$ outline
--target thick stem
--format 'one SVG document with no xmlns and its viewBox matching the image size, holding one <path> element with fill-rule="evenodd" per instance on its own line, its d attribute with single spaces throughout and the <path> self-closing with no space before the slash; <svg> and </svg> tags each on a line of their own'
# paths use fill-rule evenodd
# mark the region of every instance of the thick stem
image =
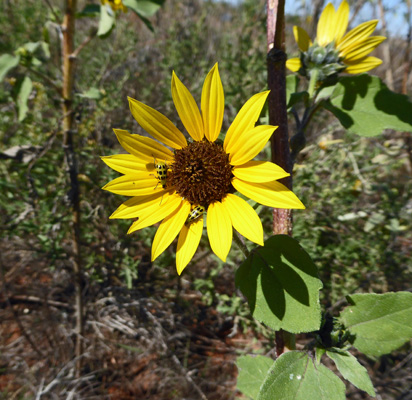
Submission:
<svg viewBox="0 0 412 400">
<path fill-rule="evenodd" d="M 77 176 L 78 172 L 76 156 L 74 151 L 73 138 L 74 119 L 73 110 L 73 91 L 74 79 L 75 57 L 73 56 L 74 48 L 76 0 L 65 0 L 65 13 L 62 27 L 63 39 L 63 106 L 63 146 L 65 157 L 65 163 L 70 182 L 70 198 L 72 209 L 72 261 L 75 290 L 76 326 L 76 345 L 75 349 L 76 363 L 76 375 L 80 377 L 81 365 L 81 356 L 83 352 L 83 308 L 82 289 L 83 285 L 81 261 L 80 256 L 80 213 L 79 188 Z"/>
<path fill-rule="evenodd" d="M 402 94 L 407 94 L 407 88 L 411 67 L 410 52 L 412 37 L 412 11 L 411 0 L 407 0 L 407 10 L 406 17 L 408 25 L 408 31 L 407 35 L 405 52 L 403 73 L 402 84 L 402 91 L 401 89 Z"/>
<path fill-rule="evenodd" d="M 272 157 L 272 161 L 279 165 L 291 174 L 290 177 L 283 179 L 281 182 L 291 189 L 292 188 L 292 161 L 289 146 L 288 123 L 286 101 L 286 78 L 285 69 L 286 57 L 284 39 L 284 32 L 285 18 L 284 14 L 285 0 L 267 0 L 267 45 L 268 53 L 267 57 L 268 79 L 268 86 L 271 91 L 269 95 L 269 124 L 278 126 L 278 127 L 271 139 Z M 279 209 L 273 209 L 273 233 L 292 235 L 292 214 L 291 210 Z M 276 351 L 278 356 L 284 352 L 294 348 L 294 346 L 288 344 L 293 342 L 290 337 L 292 334 L 281 330 L 276 332 Z"/>
<path fill-rule="evenodd" d="M 272 161 L 280 166 L 290 173 L 292 173 L 292 163 L 289 146 L 288 123 L 286 104 L 286 85 L 285 70 L 286 56 L 284 42 L 284 0 L 268 0 L 267 6 L 268 52 L 267 58 L 268 78 L 268 86 L 271 91 L 269 95 L 269 124 L 279 126 L 271 138 Z M 273 233 L 291 235 L 292 231 L 292 215 L 290 210 L 278 209 L 273 209 Z M 291 176 L 280 181 L 291 189 L 292 187 L 292 178 Z"/>
</svg>

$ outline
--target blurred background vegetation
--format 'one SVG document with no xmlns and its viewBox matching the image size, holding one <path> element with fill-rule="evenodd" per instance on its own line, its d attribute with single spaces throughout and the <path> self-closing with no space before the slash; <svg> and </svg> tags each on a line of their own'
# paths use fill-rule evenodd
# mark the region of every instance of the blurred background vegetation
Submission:
<svg viewBox="0 0 412 400">
<path fill-rule="evenodd" d="M 56 28 L 62 15 L 62 1 L 4 0 L 0 5 L 0 54 L 13 52 L 28 42 L 47 41 L 50 52 L 40 59 L 39 73 L 29 72 L 33 84 L 24 118 L 15 106 L 19 83 L 28 69 L 21 66 L 9 73 L 0 85 L 0 260 L 2 286 L 0 297 L 0 398 L 11 399 L 107 399 L 199 399 L 201 391 L 209 400 L 236 398 L 236 355 L 253 352 L 265 354 L 273 348 L 273 332 L 253 322 L 234 285 L 234 273 L 243 257 L 234 245 L 225 264 L 212 254 L 205 234 L 193 260 L 180 278 L 176 275 L 173 245 L 153 265 L 150 261 L 150 248 L 156 226 L 126 236 L 130 221 L 108 219 L 123 199 L 100 189 L 118 174 L 105 166 L 99 157 L 121 152 L 111 128 L 120 128 L 144 135 L 128 110 L 127 96 L 133 97 L 164 113 L 182 129 L 172 102 L 170 87 L 171 73 L 174 69 L 198 101 L 206 72 L 218 61 L 225 92 L 225 131 L 243 103 L 252 95 L 266 88 L 265 2 L 252 0 L 234 3 L 200 0 L 168 0 L 151 21 L 154 33 L 131 12 L 121 15 L 108 39 L 94 38 L 78 57 L 75 76 L 75 148 L 78 156 L 81 197 L 81 256 L 84 269 L 85 329 L 82 377 L 74 377 L 74 318 L 70 260 L 70 189 L 63 159 L 60 100 L 48 79 L 57 84 L 61 78 L 60 34 Z M 410 135 L 390 130 L 378 138 L 362 138 L 347 134 L 327 111 L 319 113 L 308 131 L 308 145 L 300 155 L 294 170 L 294 190 L 308 208 L 294 213 L 294 235 L 317 264 L 324 288 L 321 294 L 324 307 L 333 311 L 336 303 L 341 304 L 346 293 L 412 290 L 412 143 Z M 410 345 L 379 360 L 362 359 L 382 399 L 412 399 L 412 363 Z M 377 51 L 384 64 L 375 71 L 395 91 L 411 94 L 410 74 L 404 77 L 410 38 L 388 28 L 389 40 Z M 311 30 L 325 2 L 288 1 L 287 48 L 290 55 L 297 53 L 291 27 L 297 23 Z M 97 26 L 96 18 L 77 19 L 77 45 Z M 354 2 L 358 21 L 372 18 L 361 13 L 364 5 L 381 17 L 380 1 Z M 271 209 L 259 207 L 267 236 L 271 231 Z M 388 27 L 396 14 L 395 1 L 384 8 Z M 369 398 L 351 386 L 347 398 L 362 399 Z M 311 338 L 303 336 L 299 339 L 301 346 Z M 261 159 L 269 158 L 269 149 L 265 149 Z M 87 3 L 79 0 L 79 11 Z"/>
</svg>

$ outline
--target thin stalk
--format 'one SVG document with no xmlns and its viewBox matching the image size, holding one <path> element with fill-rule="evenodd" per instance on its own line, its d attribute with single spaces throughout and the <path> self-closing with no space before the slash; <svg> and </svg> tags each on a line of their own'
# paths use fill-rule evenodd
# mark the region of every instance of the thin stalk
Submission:
<svg viewBox="0 0 412 400">
<path fill-rule="evenodd" d="M 74 50 L 75 18 L 77 0 L 65 0 L 65 12 L 62 26 L 63 42 L 62 46 L 63 52 L 62 56 L 63 60 L 63 146 L 65 157 L 66 168 L 70 182 L 70 197 L 72 212 L 72 260 L 75 291 L 76 327 L 76 342 L 75 346 L 76 366 L 76 376 L 79 377 L 81 369 L 81 356 L 83 352 L 83 306 L 82 289 L 83 285 L 82 270 L 80 254 L 80 210 L 77 159 L 74 151 L 73 136 L 74 123 L 73 102 L 73 95 L 75 58 L 73 55 Z"/>
<path fill-rule="evenodd" d="M 246 258 L 250 255 L 250 252 L 242 239 L 238 233 L 234 230 L 233 233 L 233 238 L 235 242 Z"/>
<path fill-rule="evenodd" d="M 292 188 L 292 160 L 289 146 L 288 123 L 286 100 L 286 79 L 285 66 L 287 57 L 285 51 L 284 35 L 285 17 L 284 11 L 285 7 L 285 0 L 267 0 L 267 50 L 268 86 L 271 91 L 269 95 L 269 124 L 278 126 L 276 133 L 271 137 L 272 161 L 279 165 L 291 174 L 290 177 L 283 179 L 282 182 L 290 189 Z M 273 233 L 292 235 L 292 210 L 278 209 L 273 209 Z M 278 357 L 286 351 L 294 348 L 294 341 L 292 334 L 281 330 L 276 332 L 276 350 Z"/>
</svg>

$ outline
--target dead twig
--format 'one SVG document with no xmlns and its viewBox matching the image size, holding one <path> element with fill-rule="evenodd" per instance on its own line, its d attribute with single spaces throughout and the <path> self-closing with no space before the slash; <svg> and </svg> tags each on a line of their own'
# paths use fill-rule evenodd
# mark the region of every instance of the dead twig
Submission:
<svg viewBox="0 0 412 400">
<path fill-rule="evenodd" d="M 188 382 L 194 389 L 198 394 L 202 400 L 208 400 L 206 396 L 200 388 L 194 381 L 191 377 L 190 374 L 182 364 L 175 354 L 171 354 L 171 358 L 173 362 L 177 368 L 183 375 Z M 160 323 L 150 311 L 143 307 L 144 312 L 156 327 L 159 333 L 158 338 L 159 338 L 162 349 L 166 354 L 169 353 L 169 349 L 164 338 L 164 329 Z"/>
</svg>

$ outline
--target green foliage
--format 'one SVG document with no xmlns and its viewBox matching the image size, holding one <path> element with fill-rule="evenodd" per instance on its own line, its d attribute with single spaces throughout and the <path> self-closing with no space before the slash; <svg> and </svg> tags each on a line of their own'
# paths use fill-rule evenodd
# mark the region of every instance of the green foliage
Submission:
<svg viewBox="0 0 412 400">
<path fill-rule="evenodd" d="M 320 325 L 320 313 L 319 294 L 322 284 L 317 275 L 317 270 L 309 256 L 300 246 L 296 240 L 284 235 L 277 235 L 266 240 L 264 247 L 260 247 L 253 251 L 246 261 L 242 263 L 236 274 L 236 284 L 247 298 L 253 317 L 275 330 L 283 329 L 295 333 L 317 330 Z"/>
<path fill-rule="evenodd" d="M 270 368 L 274 362 L 271 358 L 259 355 L 254 357 L 250 356 L 244 356 L 238 357 L 236 363 L 239 373 L 237 383 L 237 389 L 247 396 L 253 399 L 256 399 L 259 393 L 262 384 Z"/>
<path fill-rule="evenodd" d="M 374 294 L 355 294 L 347 297 L 350 304 L 341 314 L 342 321 L 353 337 L 353 344 L 357 349 L 366 354 L 372 356 L 378 356 L 389 353 L 398 348 L 406 342 L 412 337 L 412 293 L 408 292 L 398 292 L 396 293 Z"/>
<path fill-rule="evenodd" d="M 100 17 L 98 29 L 97 34 L 99 37 L 104 38 L 110 35 L 111 32 L 115 26 L 115 21 L 116 21 L 114 13 L 109 5 L 102 5 L 100 8 Z"/>
<path fill-rule="evenodd" d="M 345 385 L 335 374 L 322 364 L 316 365 L 310 356 L 303 352 L 291 351 L 281 355 L 274 363 L 267 373 L 256 400 L 271 400 L 275 399 L 290 400 L 305 400 L 309 399 L 326 400 L 345 400 Z"/>
<path fill-rule="evenodd" d="M 145 18 L 149 18 L 153 16 L 160 8 L 164 4 L 165 0 L 123 0 L 123 4 L 127 7 L 133 10 L 136 14 Z"/>
<path fill-rule="evenodd" d="M 33 86 L 32 81 L 29 76 L 25 76 L 21 82 L 18 86 L 18 92 L 16 100 L 16 102 L 18 110 L 18 121 L 20 122 L 25 118 L 28 111 L 28 107 L 27 103 Z"/>
<path fill-rule="evenodd" d="M 7 54 L 4 54 L 0 56 L 0 83 L 4 79 L 8 72 L 14 68 L 18 65 L 20 60 L 20 56 L 15 56 Z"/>
<path fill-rule="evenodd" d="M 339 349 L 335 349 L 332 351 L 327 351 L 326 354 L 333 360 L 335 364 L 342 376 L 358 388 L 365 391 L 371 396 L 375 397 L 375 392 L 371 381 L 367 371 L 357 360 L 356 358 L 347 351 Z"/>
<path fill-rule="evenodd" d="M 351 77 L 344 77 L 340 79 L 330 97 L 330 102 L 325 103 L 326 108 L 334 114 L 348 131 L 367 137 L 380 135 L 386 129 L 393 129 L 399 131 L 403 131 L 412 132 L 412 104 L 406 96 L 390 91 L 384 83 L 378 77 L 365 74 Z"/>
</svg>

